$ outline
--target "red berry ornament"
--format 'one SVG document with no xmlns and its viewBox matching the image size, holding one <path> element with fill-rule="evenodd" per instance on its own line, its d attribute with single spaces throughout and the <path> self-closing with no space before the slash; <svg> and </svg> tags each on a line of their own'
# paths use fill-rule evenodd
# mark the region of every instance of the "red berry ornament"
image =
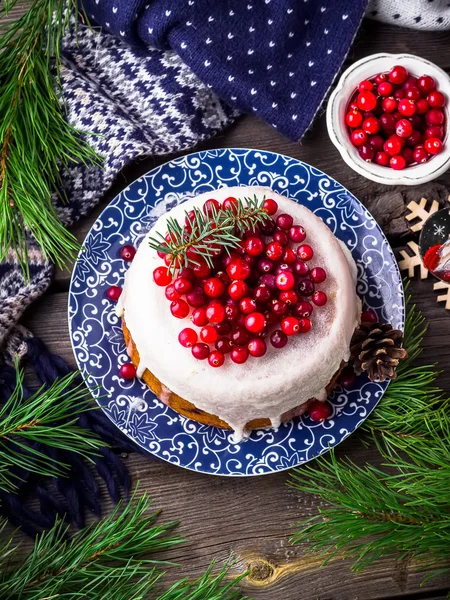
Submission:
<svg viewBox="0 0 450 600">
<path fill-rule="evenodd" d="M 331 416 L 332 412 L 331 408 L 328 402 L 322 402 L 317 400 L 312 402 L 308 409 L 308 413 L 310 418 L 315 422 L 323 422 Z"/>
<path fill-rule="evenodd" d="M 190 328 L 185 328 L 179 333 L 178 338 L 179 342 L 182 346 L 186 348 L 190 348 L 197 342 L 198 336 L 194 330 Z"/>
<path fill-rule="evenodd" d="M 131 363 L 125 363 L 120 367 L 119 371 L 120 377 L 121 377 L 125 380 L 129 380 L 133 379 L 136 375 L 136 367 Z"/>
<path fill-rule="evenodd" d="M 106 294 L 108 298 L 108 299 L 114 302 L 117 302 L 121 296 L 122 290 L 119 286 L 111 286 L 107 289 Z"/>
<path fill-rule="evenodd" d="M 121 248 L 120 253 L 120 257 L 124 260 L 129 262 L 132 261 L 136 253 L 136 249 L 131 245 L 126 245 Z"/>
</svg>

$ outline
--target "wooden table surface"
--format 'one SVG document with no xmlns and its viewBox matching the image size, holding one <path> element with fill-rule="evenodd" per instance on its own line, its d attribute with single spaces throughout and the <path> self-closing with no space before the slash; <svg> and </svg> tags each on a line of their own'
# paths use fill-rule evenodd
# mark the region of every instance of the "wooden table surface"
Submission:
<svg viewBox="0 0 450 600">
<path fill-rule="evenodd" d="M 194 473 L 160 461 L 149 455 L 130 454 L 125 459 L 135 481 L 155 499 L 156 506 L 163 508 L 163 519 L 181 519 L 180 533 L 190 541 L 170 553 L 172 560 L 182 563 L 180 567 L 170 569 L 165 579 L 167 584 L 185 575 L 192 577 L 200 575 L 213 558 L 221 564 L 232 551 L 239 559 L 234 574 L 250 568 L 251 574 L 241 586 L 250 597 L 260 600 L 330 600 L 406 598 L 413 600 L 444 598 L 450 588 L 450 578 L 442 577 L 430 580 L 421 586 L 423 574 L 408 560 L 396 562 L 391 558 L 382 559 L 361 574 L 353 574 L 347 561 L 335 560 L 321 569 L 317 558 L 305 553 L 305 546 L 291 547 L 288 540 L 294 524 L 316 513 L 318 500 L 286 487 L 287 473 L 262 477 L 242 478 L 213 477 Z M 300 144 L 291 142 L 264 123 L 252 117 L 243 117 L 228 130 L 200 148 L 245 147 L 280 152 L 307 162 L 326 172 L 350 190 L 364 203 L 382 197 L 376 212 L 379 221 L 392 210 L 385 195 L 389 188 L 367 181 L 346 166 L 328 138 L 323 113 Z M 450 34 L 412 31 L 365 21 L 347 63 L 377 51 L 408 52 L 430 59 L 446 70 L 450 70 Z M 29 309 L 22 321 L 54 351 L 60 354 L 75 368 L 75 361 L 70 345 L 67 320 L 67 308 L 70 271 L 58 271 L 49 292 Z M 412 282 L 413 298 L 429 320 L 423 360 L 429 362 L 439 361 L 444 371 L 440 384 L 450 393 L 449 345 L 450 333 L 450 312 L 437 302 L 431 281 Z M 99 213 L 112 198 L 132 180 L 171 157 L 159 158 L 149 157 L 127 168 L 90 217 L 73 228 L 77 236 L 82 242 Z M 338 456 L 346 455 L 360 464 L 375 460 L 375 450 L 363 448 L 356 433 L 339 447 Z M 450 189 L 450 173 L 439 180 Z M 393 246 L 405 245 L 406 239 L 391 239 Z"/>
</svg>

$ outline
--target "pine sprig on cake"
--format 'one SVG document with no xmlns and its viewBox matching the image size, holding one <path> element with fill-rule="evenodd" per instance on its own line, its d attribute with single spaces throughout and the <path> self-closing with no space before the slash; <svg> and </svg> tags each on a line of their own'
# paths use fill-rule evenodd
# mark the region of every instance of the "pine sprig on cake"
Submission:
<svg viewBox="0 0 450 600">
<path fill-rule="evenodd" d="M 227 254 L 239 245 L 243 233 L 247 230 L 254 229 L 269 217 L 264 207 L 265 198 L 259 201 L 255 194 L 253 198 L 247 197 L 225 201 L 223 207 L 215 200 L 210 200 L 206 202 L 202 210 L 195 208 L 186 214 L 184 226 L 180 224 L 177 219 L 171 218 L 167 219 L 167 234 L 165 238 L 159 231 L 156 238 L 149 238 L 150 247 L 170 257 L 170 261 L 168 265 L 169 270 L 172 274 L 181 266 L 198 265 L 198 258 L 202 258 L 211 267 L 219 249 L 224 249 Z"/>
</svg>

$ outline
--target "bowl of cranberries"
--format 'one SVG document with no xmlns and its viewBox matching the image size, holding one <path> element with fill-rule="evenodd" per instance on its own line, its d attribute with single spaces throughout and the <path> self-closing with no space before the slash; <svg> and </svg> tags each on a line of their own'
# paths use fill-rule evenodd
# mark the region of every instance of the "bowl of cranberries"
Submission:
<svg viewBox="0 0 450 600">
<path fill-rule="evenodd" d="M 419 57 L 407 54 L 396 55 L 381 53 L 361 59 L 344 72 L 328 103 L 327 112 L 327 125 L 330 137 L 346 163 L 358 173 L 374 181 L 389 185 L 415 185 L 429 181 L 443 174 L 450 166 L 449 116 L 450 78 L 445 72 L 434 64 Z"/>
</svg>

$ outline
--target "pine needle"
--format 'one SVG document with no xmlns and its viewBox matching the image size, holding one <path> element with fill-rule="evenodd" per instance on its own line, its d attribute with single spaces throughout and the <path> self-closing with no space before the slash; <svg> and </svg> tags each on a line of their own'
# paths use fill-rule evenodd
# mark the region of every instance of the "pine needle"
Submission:
<svg viewBox="0 0 450 600">
<path fill-rule="evenodd" d="M 381 454 L 383 462 L 380 469 L 370 465 L 361 467 L 346 459 L 337 459 L 333 451 L 315 461 L 314 466 L 306 466 L 293 470 L 288 485 L 302 492 L 318 495 L 328 506 L 319 509 L 319 514 L 295 526 L 300 529 L 291 538 L 293 544 L 308 542 L 308 550 L 317 552 L 324 557 L 325 562 L 338 553 L 341 557 L 353 559 L 354 570 L 362 570 L 375 560 L 386 555 L 399 559 L 406 557 L 418 559 L 433 570 L 433 575 L 450 571 L 450 567 L 441 569 L 436 566 L 445 561 L 450 561 L 450 438 L 450 400 L 435 383 L 439 374 L 434 365 L 415 366 L 414 361 L 420 355 L 425 331 L 424 318 L 414 305 L 408 309 L 405 331 L 405 344 L 409 358 L 399 366 L 397 379 L 391 382 L 379 405 L 362 427 Z"/>
<path fill-rule="evenodd" d="M 14 250 L 24 272 L 28 274 L 27 235 L 32 234 L 47 258 L 62 268 L 78 249 L 76 238 L 64 228 L 52 203 L 52 194 L 56 193 L 65 198 L 59 170 L 74 163 L 99 163 L 99 158 L 64 118 L 59 96 L 60 42 L 75 6 L 71 1 L 66 3 L 59 0 L 34 0 L 25 14 L 16 21 L 12 22 L 0 38 L 0 79 L 2 83 L 0 98 L 0 260 L 4 260 L 10 248 Z M 0 19 L 17 4 L 19 0 L 9 0 L 0 11 Z"/>
<path fill-rule="evenodd" d="M 23 372 L 16 367 L 17 379 L 16 386 L 10 397 L 0 408 L 0 490 L 15 491 L 19 480 L 15 473 L 14 466 L 40 475 L 53 477 L 65 475 L 68 466 L 52 460 L 35 445 L 41 443 L 50 447 L 72 451 L 90 460 L 104 443 L 93 433 L 77 425 L 77 418 L 81 412 L 93 409 L 87 400 L 85 384 L 74 385 L 78 373 L 70 374 L 58 380 L 48 388 L 42 387 L 26 400 L 23 394 Z"/>
</svg>

